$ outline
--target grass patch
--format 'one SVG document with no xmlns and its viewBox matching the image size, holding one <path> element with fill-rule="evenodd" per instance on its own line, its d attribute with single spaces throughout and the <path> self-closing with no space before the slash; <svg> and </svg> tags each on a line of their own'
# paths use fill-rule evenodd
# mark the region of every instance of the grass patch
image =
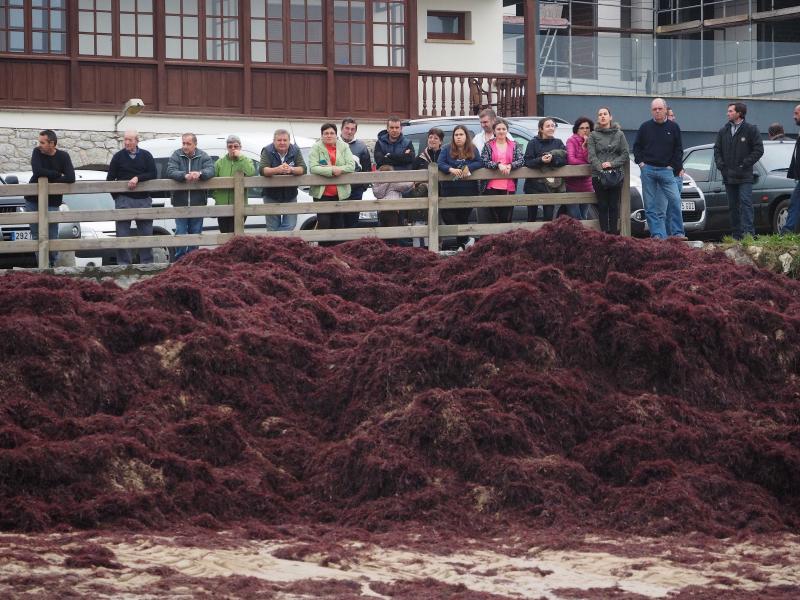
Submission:
<svg viewBox="0 0 800 600">
<path fill-rule="evenodd" d="M 775 234 L 751 236 L 746 236 L 740 241 L 735 240 L 730 236 L 725 236 L 721 239 L 723 244 L 733 244 L 740 243 L 744 248 L 756 246 L 778 250 L 780 249 L 795 250 L 800 246 L 800 234 L 794 233 L 781 235 Z"/>
</svg>

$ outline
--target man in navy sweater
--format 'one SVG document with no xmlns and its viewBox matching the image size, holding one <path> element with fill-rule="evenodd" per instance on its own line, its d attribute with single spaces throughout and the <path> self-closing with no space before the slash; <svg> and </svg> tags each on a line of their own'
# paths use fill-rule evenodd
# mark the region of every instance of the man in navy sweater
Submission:
<svg viewBox="0 0 800 600">
<path fill-rule="evenodd" d="M 40 177 L 47 178 L 49 183 L 75 183 L 75 174 L 70 155 L 66 152 L 57 148 L 57 137 L 55 132 L 48 129 L 40 132 L 37 146 L 33 151 L 31 159 L 32 176 L 29 183 L 36 183 Z M 62 201 L 62 195 L 49 195 L 46 210 L 51 211 L 58 211 Z M 38 196 L 25 196 L 25 212 L 34 212 L 38 210 Z M 59 223 L 51 223 L 48 227 L 49 240 L 58 240 Z M 49 252 L 49 266 L 54 267 L 58 256 L 58 252 Z M 33 239 L 38 239 L 38 223 L 31 223 L 31 235 Z"/>
<path fill-rule="evenodd" d="M 666 211 L 670 203 L 680 205 L 680 199 L 675 182 L 675 178 L 683 175 L 682 155 L 683 151 L 680 129 L 676 123 L 667 119 L 667 104 L 662 98 L 655 98 L 651 104 L 652 119 L 645 122 L 639 128 L 633 148 L 634 160 L 640 167 L 645 213 L 651 237 L 665 240 L 667 236 L 666 223 Z"/>
<path fill-rule="evenodd" d="M 156 166 L 152 154 L 146 150 L 138 147 L 139 136 L 137 132 L 133 130 L 125 131 L 123 140 L 124 148 L 112 156 L 107 175 L 107 181 L 127 181 L 128 192 L 114 194 L 116 209 L 141 208 L 152 208 L 152 198 L 148 192 L 135 192 L 138 183 L 157 178 Z M 153 219 L 140 219 L 136 218 L 137 236 L 151 236 L 153 231 Z M 119 238 L 131 236 L 131 220 L 116 221 L 116 236 Z M 117 249 L 117 265 L 131 265 L 131 249 Z M 139 253 L 140 263 L 153 263 L 152 248 L 140 248 Z"/>
</svg>

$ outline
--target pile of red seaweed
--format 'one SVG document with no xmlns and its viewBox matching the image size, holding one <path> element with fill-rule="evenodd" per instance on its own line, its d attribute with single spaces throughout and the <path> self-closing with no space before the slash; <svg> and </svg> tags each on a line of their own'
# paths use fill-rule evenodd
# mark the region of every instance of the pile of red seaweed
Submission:
<svg viewBox="0 0 800 600">
<path fill-rule="evenodd" d="M 800 531 L 800 284 L 779 275 L 736 265 L 720 254 L 691 250 L 678 243 L 628 240 L 588 231 L 565 219 L 536 233 L 518 232 L 482 240 L 471 250 L 445 260 L 422 250 L 392 248 L 373 238 L 322 249 L 294 240 L 239 238 L 216 251 L 197 251 L 159 276 L 124 291 L 109 283 L 19 273 L 0 277 L 0 529 L 24 531 L 103 527 L 166 527 L 182 522 L 214 527 L 255 519 L 264 523 L 323 523 L 387 530 L 400 523 L 437 523 L 468 531 L 487 525 L 573 526 L 650 534 L 695 531 L 724 536 L 734 531 Z"/>
</svg>

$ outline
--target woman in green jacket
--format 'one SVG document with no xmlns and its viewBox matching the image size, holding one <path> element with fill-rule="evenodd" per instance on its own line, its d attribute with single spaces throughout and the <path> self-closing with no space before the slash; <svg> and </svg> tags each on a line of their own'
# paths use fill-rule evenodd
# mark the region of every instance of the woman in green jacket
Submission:
<svg viewBox="0 0 800 600">
<path fill-rule="evenodd" d="M 232 177 L 236 172 L 241 172 L 246 176 L 255 176 L 255 167 L 253 161 L 241 152 L 241 139 L 235 135 L 229 135 L 226 141 L 227 153 L 215 162 L 215 177 Z M 211 191 L 216 205 L 229 205 L 233 202 L 234 189 L 219 189 Z M 234 217 L 230 217 L 218 217 L 219 229 L 221 233 L 234 233 Z"/>
<path fill-rule="evenodd" d="M 345 173 L 353 173 L 355 169 L 355 161 L 348 144 L 337 137 L 338 131 L 336 125 L 329 123 L 324 123 L 321 128 L 321 138 L 311 148 L 309 158 L 309 169 L 311 174 L 335 179 Z M 319 185 L 311 186 L 310 193 L 315 201 L 334 202 L 350 198 L 351 188 L 350 184 L 340 184 L 332 183 L 327 185 Z M 317 218 L 317 229 L 345 229 L 344 213 L 318 213 Z"/>
</svg>

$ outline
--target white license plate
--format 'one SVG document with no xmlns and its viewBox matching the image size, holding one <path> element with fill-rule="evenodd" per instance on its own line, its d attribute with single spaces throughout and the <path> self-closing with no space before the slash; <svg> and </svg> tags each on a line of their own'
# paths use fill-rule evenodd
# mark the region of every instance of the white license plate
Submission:
<svg viewBox="0 0 800 600">
<path fill-rule="evenodd" d="M 11 241 L 24 241 L 33 240 L 32 235 L 30 230 L 26 231 L 17 231 L 11 232 Z"/>
<path fill-rule="evenodd" d="M 695 211 L 696 209 L 696 205 L 694 201 L 682 201 L 681 204 L 681 210 L 684 211 Z"/>
</svg>

